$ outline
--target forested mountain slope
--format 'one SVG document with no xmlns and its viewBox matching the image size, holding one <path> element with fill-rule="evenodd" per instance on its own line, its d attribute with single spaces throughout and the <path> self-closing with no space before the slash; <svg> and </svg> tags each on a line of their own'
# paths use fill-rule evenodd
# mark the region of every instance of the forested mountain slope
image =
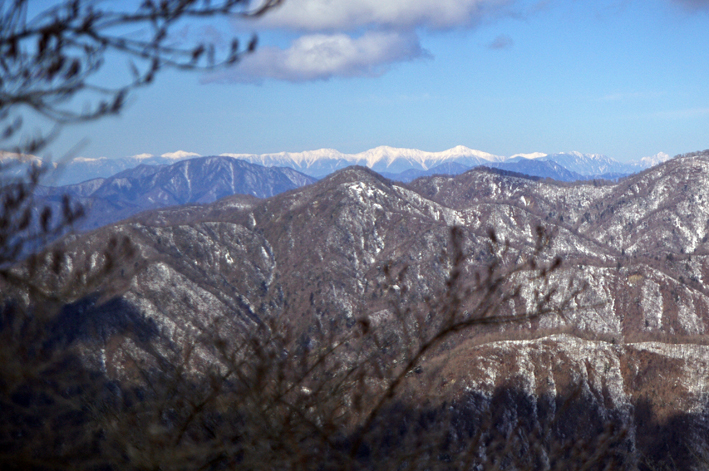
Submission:
<svg viewBox="0 0 709 471">
<path fill-rule="evenodd" d="M 564 394 L 575 385 L 599 422 L 614 416 L 627 431 L 628 446 L 651 452 L 655 443 L 645 437 L 649 430 L 681 434 L 673 455 L 686 457 L 689 444 L 704 450 L 708 352 L 703 344 L 709 313 L 707 222 L 709 218 L 709 156 L 701 155 L 676 159 L 615 184 L 569 184 L 533 180 L 493 170 L 473 170 L 457 176 L 420 178 L 408 185 L 394 183 L 365 168 L 347 168 L 313 184 L 263 200 L 232 196 L 208 205 L 170 208 L 142 213 L 131 219 L 64 242 L 75 263 L 100 250 L 102 242 L 113 236 L 127 236 L 136 250 L 135 259 L 103 287 L 104 305 L 91 300 L 79 303 L 82 322 L 93 323 L 127 314 L 144 320 L 156 343 L 171 348 L 210 328 L 247 329 L 274 317 L 285 321 L 295 328 L 301 348 L 316 346 L 312 325 L 325 332 L 344 332 L 365 317 L 384 330 L 390 327 L 395 309 L 421 310 L 443 293 L 451 270 L 449 235 L 451 226 L 461 227 L 464 254 L 463 280 L 471 279 L 492 260 L 489 232 L 492 227 L 501 246 L 510 244 L 505 260 L 512 264 L 534 251 L 538 225 L 553 235 L 550 246 L 540 255 L 540 264 L 561 256 L 563 266 L 551 276 L 559 300 L 577 286 L 586 288 L 569 299 L 562 312 L 521 324 L 475 329 L 453 338 L 446 348 L 422 362 L 422 372 L 441 380 L 435 396 L 441 401 L 491 401 L 500 387 L 513 387 L 527 395 L 525 408 L 549 411 L 547 401 Z M 86 360 L 114 376 L 126 374 L 128 366 L 120 348 L 120 321 L 85 343 Z M 523 284 L 520 296 L 500 309 L 523 311 L 534 303 L 533 283 Z M 388 273 L 396 274 L 405 268 L 407 272 L 388 295 L 383 289 Z M 675 419 L 687 424 L 680 432 L 661 424 Z M 142 347 L 130 344 L 137 356 Z"/>
</svg>

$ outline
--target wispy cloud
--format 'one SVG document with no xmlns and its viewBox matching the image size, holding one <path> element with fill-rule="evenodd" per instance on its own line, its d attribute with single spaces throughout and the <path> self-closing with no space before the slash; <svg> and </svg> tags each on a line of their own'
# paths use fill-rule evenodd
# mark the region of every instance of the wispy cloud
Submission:
<svg viewBox="0 0 709 471">
<path fill-rule="evenodd" d="M 503 34 L 496 37 L 492 42 L 488 44 L 488 49 L 499 50 L 508 49 L 513 47 L 514 43 L 513 39 L 508 35 Z"/>
<path fill-rule="evenodd" d="M 211 82 L 260 82 L 267 78 L 295 82 L 329 79 L 333 77 L 368 77 L 380 75 L 388 69 L 392 63 L 406 61 L 428 56 L 427 52 L 421 47 L 415 34 L 402 34 L 395 32 L 368 32 L 359 37 L 354 38 L 346 34 L 313 34 L 300 37 L 287 49 L 281 49 L 274 47 L 265 47 L 248 57 L 237 67 L 208 76 L 204 81 Z"/>
</svg>

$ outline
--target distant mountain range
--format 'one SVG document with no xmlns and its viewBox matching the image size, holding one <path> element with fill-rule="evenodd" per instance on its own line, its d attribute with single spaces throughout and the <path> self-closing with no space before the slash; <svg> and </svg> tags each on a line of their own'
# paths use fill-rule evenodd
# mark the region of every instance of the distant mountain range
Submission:
<svg viewBox="0 0 709 471">
<path fill-rule="evenodd" d="M 355 154 L 346 154 L 333 149 L 323 149 L 293 153 L 287 152 L 268 154 L 222 154 L 221 157 L 230 157 L 266 167 L 287 167 L 316 178 L 321 178 L 345 167 L 357 165 L 369 168 L 394 180 L 409 181 L 417 177 L 441 173 L 455 175 L 479 166 L 487 166 L 544 178 L 550 178 L 563 181 L 586 180 L 596 178 L 608 178 L 613 179 L 638 172 L 670 159 L 669 155 L 662 153 L 630 162 L 620 162 L 604 155 L 574 152 L 551 154 L 540 153 L 518 154 L 508 157 L 496 155 L 460 146 L 441 152 L 428 152 L 420 150 L 383 146 Z M 79 157 L 58 165 L 52 164 L 54 170 L 47 172 L 46 185 L 57 186 L 79 183 L 96 178 L 107 178 L 119 172 L 143 165 L 169 165 L 179 161 L 199 157 L 198 154 L 182 151 L 155 156 L 147 154 L 117 159 Z"/>
<path fill-rule="evenodd" d="M 590 179 L 604 175 L 616 176 L 633 174 L 670 159 L 669 155 L 661 153 L 635 161 L 623 163 L 606 156 L 598 154 L 584 154 L 577 152 L 550 154 L 539 153 L 527 154 L 517 154 L 510 157 L 499 156 L 461 146 L 440 152 L 429 152 L 413 149 L 405 149 L 382 146 L 357 154 L 344 154 L 336 150 L 328 149 L 296 153 L 257 154 L 222 154 L 266 166 L 277 166 L 294 168 L 306 174 L 320 178 L 337 170 L 353 165 L 365 166 L 379 173 L 398 180 L 397 174 L 413 175 L 415 171 L 421 172 L 421 176 L 430 175 L 430 171 L 435 169 L 440 173 L 456 174 L 445 170 L 453 170 L 458 173 L 479 166 L 486 166 L 525 173 L 525 170 L 542 173 L 534 176 L 549 177 L 566 181 Z M 530 162 L 553 162 L 559 165 L 548 166 L 546 171 L 542 171 L 544 166 Z M 447 168 L 442 165 L 457 164 Z"/>
</svg>

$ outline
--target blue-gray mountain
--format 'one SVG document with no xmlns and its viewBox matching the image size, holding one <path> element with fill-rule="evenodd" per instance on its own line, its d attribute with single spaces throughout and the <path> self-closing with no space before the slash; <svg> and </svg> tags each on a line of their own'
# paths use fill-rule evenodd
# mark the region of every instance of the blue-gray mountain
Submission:
<svg viewBox="0 0 709 471">
<path fill-rule="evenodd" d="M 313 183 L 315 179 L 289 168 L 269 168 L 228 157 L 207 157 L 181 161 L 168 166 L 162 165 L 142 165 L 119 173 L 107 179 L 94 179 L 78 184 L 59 187 L 42 187 L 38 193 L 44 200 L 59 205 L 62 195 L 67 194 L 87 209 L 87 215 L 79 224 L 79 229 L 89 230 L 124 219 L 145 210 L 179 205 L 211 203 L 226 196 L 237 194 L 248 195 L 258 198 L 265 198 Z"/>
<path fill-rule="evenodd" d="M 553 180 L 567 182 L 594 180 L 615 180 L 630 175 L 626 173 L 615 173 L 593 174 L 584 175 L 567 169 L 553 160 L 531 159 L 522 159 L 517 161 L 493 162 L 478 166 L 492 168 L 539 178 L 549 178 Z M 393 180 L 408 183 L 418 178 L 436 175 L 448 175 L 455 176 L 466 172 L 472 168 L 455 162 L 450 162 L 439 165 L 428 170 L 419 170 L 411 169 L 401 173 L 380 172 L 382 175 Z"/>
</svg>

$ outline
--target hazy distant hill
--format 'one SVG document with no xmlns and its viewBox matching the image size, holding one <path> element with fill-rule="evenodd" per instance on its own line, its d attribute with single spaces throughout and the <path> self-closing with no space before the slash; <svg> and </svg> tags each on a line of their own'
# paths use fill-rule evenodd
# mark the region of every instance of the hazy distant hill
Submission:
<svg viewBox="0 0 709 471">
<path fill-rule="evenodd" d="M 488 167 L 540 178 L 548 178 L 558 181 L 569 182 L 599 179 L 600 180 L 616 180 L 635 172 L 624 173 L 582 174 L 568 170 L 554 160 L 534 159 L 523 159 L 498 162 L 487 163 L 475 167 Z M 380 172 L 382 175 L 393 180 L 407 183 L 422 177 L 437 175 L 458 175 L 472 169 L 458 163 L 452 162 L 439 165 L 429 170 L 409 170 L 399 173 Z"/>
<path fill-rule="evenodd" d="M 604 155 L 598 154 L 583 154 L 579 152 L 568 152 L 549 155 L 545 157 L 541 157 L 540 160 L 554 162 L 562 166 L 568 170 L 586 176 L 608 174 L 631 174 L 640 171 L 667 160 L 669 160 L 669 156 L 662 154 L 667 158 L 653 160 L 648 158 L 635 162 L 622 163 Z"/>
<path fill-rule="evenodd" d="M 427 176 L 438 175 L 457 175 L 465 172 L 471 169 L 471 167 L 455 162 L 448 162 L 436 166 L 427 170 L 422 170 L 410 169 L 401 173 L 379 172 L 384 177 L 397 181 L 408 183 L 418 178 Z"/>
<path fill-rule="evenodd" d="M 114 159 L 104 158 L 87 158 L 79 157 L 63 162 L 52 163 L 53 171 L 47 173 L 44 180 L 45 185 L 60 186 L 76 184 L 89 180 L 99 178 L 107 178 L 123 171 L 132 169 L 142 165 L 171 165 L 182 160 L 200 157 L 198 154 L 180 151 L 160 156 L 155 156 L 147 154 Z"/>
<path fill-rule="evenodd" d="M 626 174 L 597 174 L 584 175 L 568 170 L 556 162 L 538 159 L 534 160 L 523 159 L 519 161 L 513 161 L 489 163 L 477 166 L 497 169 L 538 178 L 549 178 L 553 180 L 567 182 L 601 179 L 614 180 L 628 175 Z M 418 178 L 436 175 L 458 175 L 472 169 L 457 163 L 445 163 L 428 170 L 408 170 L 399 174 L 382 172 L 382 175 L 393 180 L 408 183 Z"/>
</svg>

